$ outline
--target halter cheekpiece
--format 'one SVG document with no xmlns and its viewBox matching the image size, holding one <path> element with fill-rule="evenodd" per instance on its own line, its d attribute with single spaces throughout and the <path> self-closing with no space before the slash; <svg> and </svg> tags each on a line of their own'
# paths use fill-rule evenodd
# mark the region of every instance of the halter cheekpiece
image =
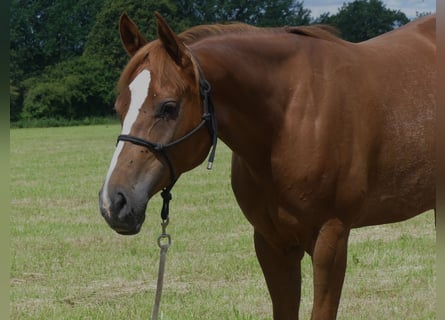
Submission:
<svg viewBox="0 0 445 320">
<path fill-rule="evenodd" d="M 124 134 L 118 136 L 117 143 L 120 141 L 128 142 L 145 147 L 153 152 L 160 153 L 167 164 L 170 172 L 171 182 L 169 185 L 162 190 L 161 195 L 163 202 L 161 213 L 161 217 L 163 221 L 168 220 L 169 214 L 169 203 L 172 197 L 170 192 L 177 180 L 174 169 L 168 154 L 168 149 L 178 144 L 192 136 L 202 128 L 207 125 L 212 141 L 212 145 L 208 161 L 207 169 L 212 169 L 215 156 L 215 152 L 217 143 L 217 125 L 213 103 L 210 95 L 211 87 L 209 83 L 205 78 L 201 67 L 198 60 L 190 52 L 191 58 L 195 61 L 199 74 L 200 93 L 204 109 L 201 121 L 196 127 L 181 137 L 166 144 L 149 141 L 135 136 Z"/>
</svg>

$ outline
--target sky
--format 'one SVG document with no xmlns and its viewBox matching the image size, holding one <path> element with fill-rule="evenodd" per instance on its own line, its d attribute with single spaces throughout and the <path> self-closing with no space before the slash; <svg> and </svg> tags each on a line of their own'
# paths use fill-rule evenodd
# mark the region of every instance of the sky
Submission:
<svg viewBox="0 0 445 320">
<path fill-rule="evenodd" d="M 412 18 L 416 16 L 416 12 L 436 12 L 436 0 L 381 0 L 386 6 L 386 8 L 393 10 L 399 10 L 403 12 L 408 18 Z M 304 0 L 304 7 L 310 9 L 312 17 L 317 17 L 324 12 L 328 12 L 332 14 L 336 14 L 341 6 L 345 3 L 354 1 L 352 0 Z"/>
</svg>

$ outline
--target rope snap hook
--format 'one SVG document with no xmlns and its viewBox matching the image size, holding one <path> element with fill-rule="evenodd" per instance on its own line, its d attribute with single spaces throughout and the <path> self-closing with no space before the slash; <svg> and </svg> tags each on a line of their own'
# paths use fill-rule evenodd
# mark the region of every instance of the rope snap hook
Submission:
<svg viewBox="0 0 445 320">
<path fill-rule="evenodd" d="M 170 234 L 167 234 L 166 231 L 166 227 L 168 226 L 169 222 L 169 217 L 161 222 L 162 232 L 159 236 L 157 240 L 158 245 L 162 251 L 165 246 L 167 250 L 168 248 L 171 244 L 171 238 Z"/>
</svg>

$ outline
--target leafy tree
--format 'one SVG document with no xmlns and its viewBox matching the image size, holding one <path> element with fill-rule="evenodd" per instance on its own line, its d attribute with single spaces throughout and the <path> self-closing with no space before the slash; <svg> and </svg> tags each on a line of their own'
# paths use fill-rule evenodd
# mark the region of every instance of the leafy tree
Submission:
<svg viewBox="0 0 445 320">
<path fill-rule="evenodd" d="M 105 0 L 104 4 L 88 36 L 85 48 L 84 55 L 99 59 L 110 68 L 110 72 L 119 72 L 128 60 L 128 56 L 124 50 L 119 37 L 118 26 L 119 17 L 126 11 L 135 22 L 149 41 L 156 38 L 156 24 L 154 15 L 154 11 L 158 11 L 170 21 L 170 17 L 176 16 L 176 6 L 169 0 L 152 1 L 142 0 Z"/>
<path fill-rule="evenodd" d="M 46 118 L 50 117 L 76 119 L 89 116 L 102 116 L 112 114 L 115 95 L 114 88 L 122 68 L 128 59 L 120 41 L 118 31 L 118 24 L 119 16 L 126 10 L 144 31 L 144 26 L 152 27 L 148 31 L 154 39 L 155 31 L 153 11 L 158 10 L 167 16 L 173 14 L 174 7 L 171 1 L 151 2 L 140 0 L 126 1 L 104 0 L 102 8 L 95 19 L 93 24 L 88 30 L 88 35 L 82 42 L 82 55 L 70 57 L 45 68 L 40 73 L 29 74 L 29 79 L 22 81 L 23 95 L 23 109 L 16 113 L 22 118 Z"/>
<path fill-rule="evenodd" d="M 266 2 L 263 9 L 260 11 L 259 18 L 257 24 L 261 26 L 275 26 L 294 25 L 292 26 L 301 25 L 308 25 L 311 20 L 311 11 L 303 6 L 303 2 L 297 1 L 281 0 L 283 1 L 264 1 Z"/>
<path fill-rule="evenodd" d="M 113 90 L 110 91 L 108 83 L 112 81 L 107 73 L 103 73 L 104 65 L 98 60 L 90 59 L 84 56 L 70 59 L 48 68 L 42 75 L 30 78 L 24 81 L 25 93 L 21 118 L 27 119 L 32 118 L 49 118 L 53 117 L 57 118 L 78 119 L 91 116 L 104 116 L 110 114 L 111 108 L 114 99 Z"/>
<path fill-rule="evenodd" d="M 287 24 L 290 19 L 294 16 L 293 10 L 295 5 L 293 0 L 278 0 L 274 1 L 266 0 L 259 0 L 255 1 L 245 0 L 221 0 L 219 1 L 215 1 L 213 17 L 213 21 L 219 21 L 223 22 L 228 21 L 236 21 L 263 26 L 270 25 L 268 26 L 275 25 Z"/>
<path fill-rule="evenodd" d="M 292 25 L 309 24 L 310 20 L 310 10 L 303 8 L 303 2 L 292 0 L 258 0 L 254 1 L 250 0 L 200 0 L 196 1 L 186 0 L 180 0 L 176 2 L 178 8 L 178 12 L 182 13 L 183 18 L 187 19 L 189 25 L 220 22 L 235 21 L 258 25 L 259 26 L 271 26 Z"/>
<path fill-rule="evenodd" d="M 414 19 L 412 20 L 416 20 L 429 15 L 433 14 L 433 12 L 427 12 L 429 11 L 423 12 L 416 11 L 416 14 Z"/>
<path fill-rule="evenodd" d="M 331 24 L 339 29 L 343 38 L 349 41 L 358 42 L 366 40 L 392 30 L 397 27 L 406 24 L 409 20 L 404 13 L 399 10 L 391 10 L 386 7 L 381 0 L 356 0 L 352 2 L 343 4 L 336 15 L 322 14 L 315 22 Z"/>
<path fill-rule="evenodd" d="M 10 53 L 15 69 L 20 69 L 20 73 L 17 78 L 38 72 L 47 66 L 69 58 L 82 54 L 86 38 L 100 6 L 102 1 L 81 0 L 77 1 L 65 0 L 13 0 L 11 4 L 10 29 Z"/>
<path fill-rule="evenodd" d="M 28 78 L 42 73 L 46 67 L 82 54 L 87 35 L 103 0 L 81 0 L 77 1 L 65 0 L 12 0 L 10 10 L 10 69 L 11 89 L 15 90 L 10 92 L 12 98 L 10 117 L 13 121 L 18 119 L 22 106 L 24 91 L 22 81 Z"/>
</svg>

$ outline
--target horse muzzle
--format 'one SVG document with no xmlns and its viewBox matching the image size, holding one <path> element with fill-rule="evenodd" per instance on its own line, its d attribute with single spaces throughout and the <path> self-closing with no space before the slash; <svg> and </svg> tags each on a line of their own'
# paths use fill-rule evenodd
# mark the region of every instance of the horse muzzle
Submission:
<svg viewBox="0 0 445 320">
<path fill-rule="evenodd" d="M 128 196 L 124 190 L 115 190 L 108 193 L 105 198 L 103 188 L 99 191 L 99 207 L 102 215 L 110 227 L 118 233 L 124 235 L 133 235 L 139 233 L 140 230 L 145 219 L 145 210 L 147 202 L 140 204 L 129 196 Z"/>
</svg>

